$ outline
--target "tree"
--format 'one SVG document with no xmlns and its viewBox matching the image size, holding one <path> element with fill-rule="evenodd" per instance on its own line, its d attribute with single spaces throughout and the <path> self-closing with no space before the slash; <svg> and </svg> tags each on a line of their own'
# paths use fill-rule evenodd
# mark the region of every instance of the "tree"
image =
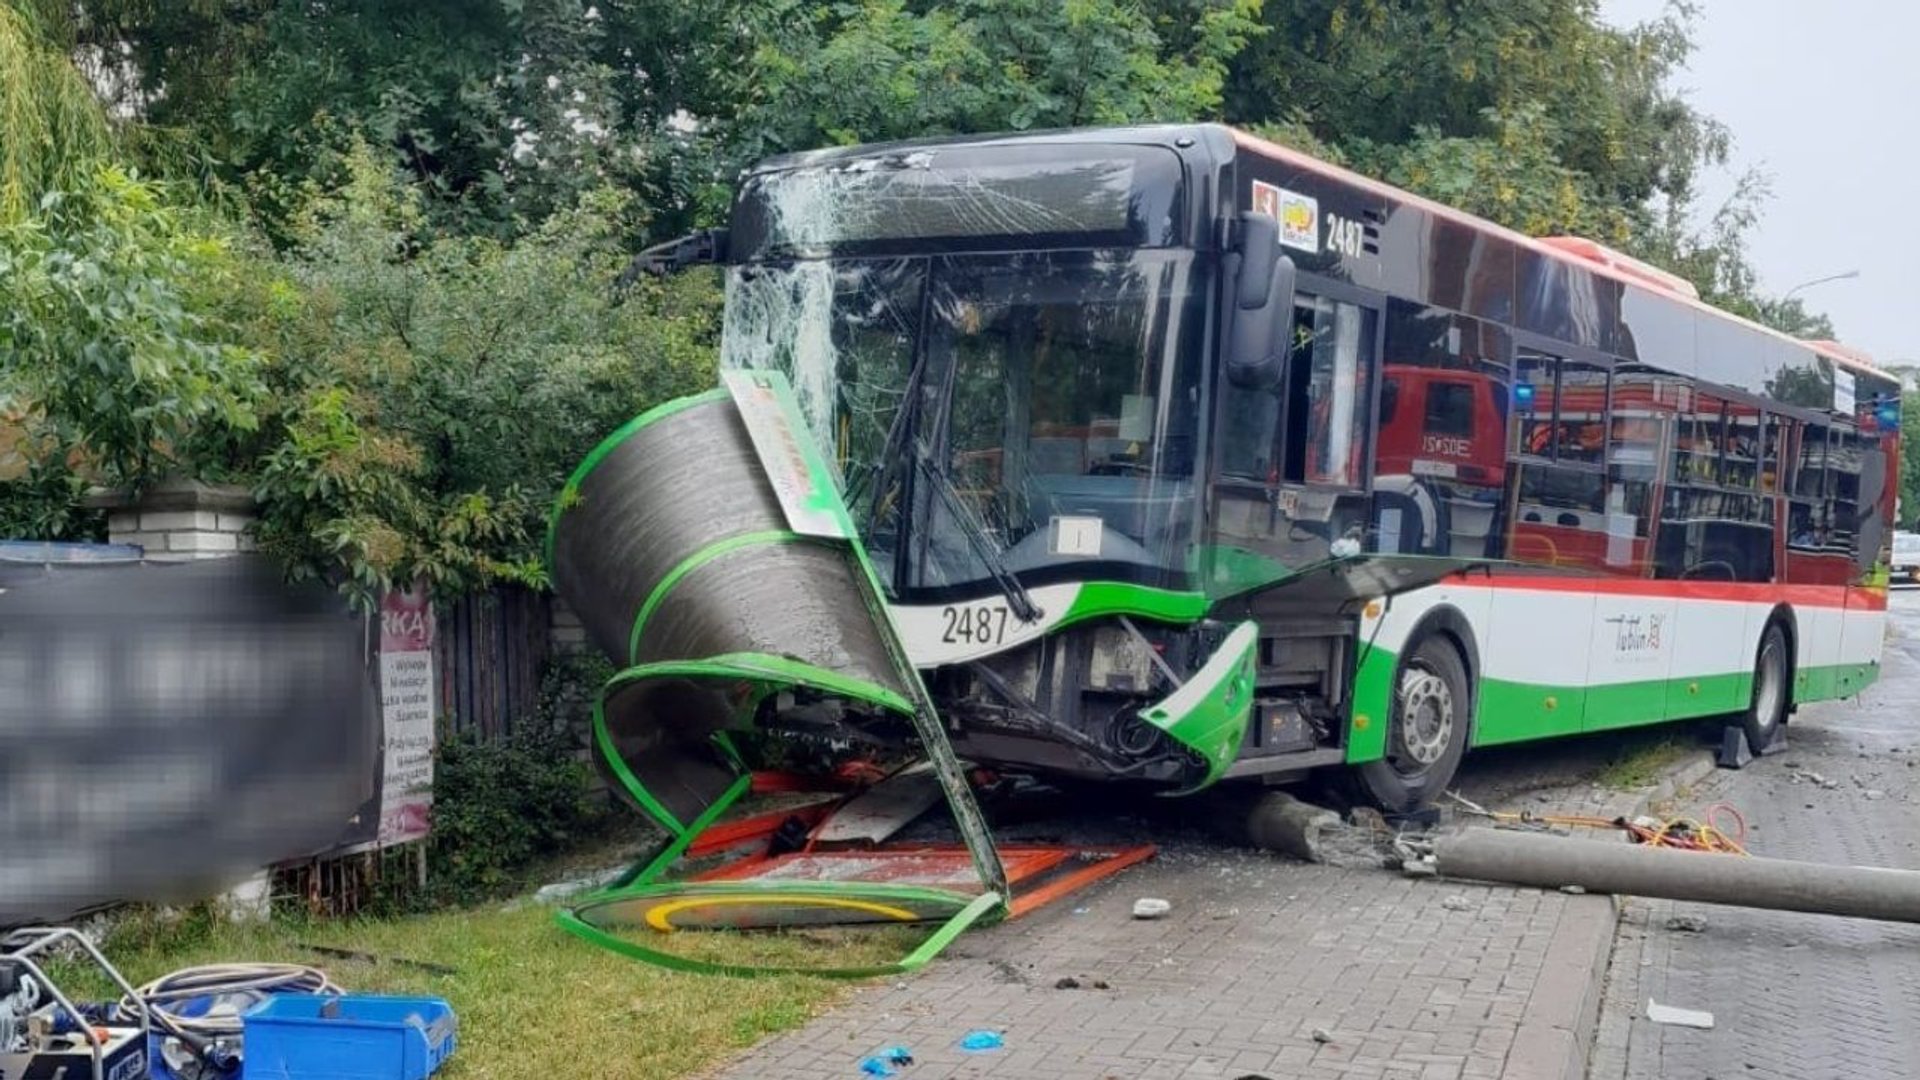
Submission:
<svg viewBox="0 0 1920 1080">
<path fill-rule="evenodd" d="M 394 583 L 423 579 L 448 594 L 505 581 L 540 584 L 545 515 L 569 471 L 609 431 L 654 403 L 712 385 L 719 296 L 710 277 L 696 275 L 617 296 L 611 287 L 625 259 L 625 193 L 593 192 L 513 243 L 436 228 L 425 209 L 432 195 L 420 185 L 399 185 L 370 147 L 351 149 L 342 187 L 310 195 L 291 221 L 292 247 L 232 315 L 273 362 L 269 413 L 259 433 L 230 449 L 233 460 L 250 463 L 261 508 L 259 542 L 297 575 L 339 580 L 363 600 Z"/>
<path fill-rule="evenodd" d="M 340 148 L 361 137 L 430 192 L 430 215 L 458 213 L 465 229 L 513 235 L 602 184 L 634 190 L 663 231 L 725 212 L 727 185 L 740 166 L 765 153 L 854 139 L 1217 115 L 1229 59 L 1255 31 L 1258 0 L 957 0 L 738 0 L 430 0 L 402 5 L 379 0 L 241 0 L 219 5 L 80 0 L 70 33 L 79 48 L 123 57 L 120 104 L 159 128 L 188 130 L 209 175 L 224 183 L 248 182 L 250 202 L 276 227 L 305 181 L 338 182 Z"/>
<path fill-rule="evenodd" d="M 1798 335 L 1831 335 L 1823 317 L 1760 292 L 1745 247 L 1765 191 L 1753 176 L 1705 228 L 1694 228 L 1696 174 L 1727 156 L 1727 133 L 1680 98 L 1671 77 L 1691 47 L 1687 0 L 1640 27 L 1616 29 L 1599 18 L 1596 0 L 762 0 L 194 0 L 17 0 L 0 14 L 0 73 L 36 75 L 0 81 L 0 115 L 38 117 L 0 143 L 0 211 L 32 218 L 34 197 L 98 173 L 72 161 L 133 159 L 170 177 L 197 179 L 209 202 L 259 230 L 272 249 L 224 249 L 249 267 L 238 287 L 210 297 L 191 289 L 193 242 L 177 248 L 184 343 L 238 351 L 206 372 L 255 369 L 270 389 L 258 431 L 215 408 L 187 422 L 202 466 L 254 477 L 282 511 L 270 523 L 289 563 L 319 574 L 342 568 L 364 585 L 419 572 L 454 589 L 503 577 L 529 580 L 541 496 L 594 436 L 670 389 L 700 384 L 710 367 L 716 292 L 705 277 L 612 299 L 599 278 L 644 241 L 723 219 L 739 168 L 771 153 L 848 141 L 1141 121 L 1226 119 L 1530 233 L 1587 234 L 1683 274 L 1711 301 Z M 118 125 L 84 106 L 92 89 L 107 94 Z M 186 236 L 251 236 L 174 219 Z"/>
<path fill-rule="evenodd" d="M 299 200 L 299 183 L 340 181 L 341 154 L 355 136 L 387 151 L 393 165 L 434 192 L 431 211 L 462 216 L 467 228 L 509 234 L 519 219 L 537 219 L 632 167 L 634 143 L 620 132 L 607 61 L 618 47 L 604 38 L 605 20 L 584 0 L 421 0 L 400 4 L 376 0 L 235 0 L 225 3 L 154 4 L 143 0 L 79 0 L 67 31 L 80 52 L 124 58 L 107 83 L 120 91 L 115 104 L 159 130 L 184 132 L 165 161 L 190 165 L 215 183 L 248 183 L 248 199 L 274 223 Z"/>
<path fill-rule="evenodd" d="M 1725 159 L 1726 131 L 1688 105 L 1670 85 L 1670 76 L 1691 50 L 1688 6 L 1678 3 L 1663 17 L 1627 30 L 1603 22 L 1592 0 L 1300 0 L 1264 6 L 1267 31 L 1234 58 L 1226 96 L 1228 117 L 1239 123 L 1292 123 L 1345 150 L 1363 170 L 1386 176 L 1460 175 L 1457 165 L 1516 151 L 1553 163 L 1532 187 L 1486 208 L 1507 225 L 1540 218 L 1540 207 L 1561 204 L 1566 223 L 1605 219 L 1615 228 L 1595 238 L 1620 242 L 1651 221 L 1658 202 L 1688 202 L 1699 167 Z M 1422 170 L 1421 160 L 1456 163 L 1455 169 Z"/>
<path fill-rule="evenodd" d="M 35 212 L 44 193 L 73 188 L 92 177 L 97 168 L 109 158 L 114 147 L 114 133 L 91 87 L 45 33 L 45 26 L 33 8 L 0 4 L 0 224 L 17 223 Z"/>
<path fill-rule="evenodd" d="M 1152 7 L 1127 0 L 971 0 L 913 4 L 900 0 L 818 5 L 791 0 L 773 5 L 739 85 L 747 99 L 724 129 L 742 162 L 772 152 L 828 144 L 958 133 L 1217 117 L 1229 61 L 1256 31 L 1257 0 L 1173 2 Z"/>
<path fill-rule="evenodd" d="M 182 464 L 209 429 L 251 427 L 260 390 L 254 355 L 233 341 L 231 331 L 203 314 L 208 295 L 231 284 L 234 266 L 220 238 L 187 228 L 153 185 L 109 167 L 74 191 L 44 194 L 37 218 L 0 228 L 0 384 L 0 394 L 30 444 L 45 444 L 44 455 L 61 461 L 80 454 L 96 480 L 137 486 Z"/>
<path fill-rule="evenodd" d="M 255 360 L 218 321 L 205 317 L 207 298 L 231 286 L 234 262 L 221 234 L 170 203 L 165 190 L 114 165 L 118 136 L 87 84 L 24 7 L 0 7 L 0 162 L 0 460 L 0 534 L 55 538 L 90 526 L 76 510 L 77 495 L 90 483 L 138 486 L 187 462 L 196 444 L 221 428 L 243 429 L 252 423 L 259 390 Z"/>
</svg>

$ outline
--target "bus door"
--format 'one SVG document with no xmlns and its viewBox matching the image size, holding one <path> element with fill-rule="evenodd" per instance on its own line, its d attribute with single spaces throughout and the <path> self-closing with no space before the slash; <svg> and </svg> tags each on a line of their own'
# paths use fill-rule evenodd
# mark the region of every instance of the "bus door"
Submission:
<svg viewBox="0 0 1920 1080">
<path fill-rule="evenodd" d="M 1270 390 L 1224 386 L 1219 425 L 1219 470 L 1214 489 L 1215 542 L 1210 547 L 1209 584 L 1217 596 L 1246 586 L 1249 574 L 1275 579 L 1328 559 L 1374 549 L 1367 518 L 1381 321 L 1378 301 L 1362 292 L 1330 283 L 1304 284 L 1296 298 L 1287 363 L 1281 385 Z"/>
<path fill-rule="evenodd" d="M 1750 593 L 1739 587 L 1773 580 L 1771 508 L 1757 489 L 1756 425 L 1747 421 L 1752 406 L 1714 390 L 1685 387 L 1691 395 L 1677 412 L 1655 559 L 1657 576 L 1668 583 L 1676 600 L 1671 667 L 1666 698 L 1666 716 L 1676 718 L 1734 712 L 1745 705 L 1758 625 L 1749 637 Z"/>
<path fill-rule="evenodd" d="M 1893 481 L 1897 476 L 1897 427 L 1885 436 L 1873 427 L 1871 407 L 1858 429 L 1836 424 L 1832 433 L 1840 450 L 1835 456 L 1835 518 L 1843 524 L 1849 546 L 1851 588 L 1846 591 L 1835 693 L 1843 697 L 1859 692 L 1871 677 L 1861 668 L 1881 656 L 1885 635 L 1887 584 L 1886 571 L 1891 532 Z"/>
<path fill-rule="evenodd" d="M 1606 513 L 1607 552 L 1602 566 L 1614 580 L 1597 581 L 1589 662 L 1590 686 L 1583 727 L 1592 730 L 1657 721 L 1666 715 L 1666 689 L 1676 645 L 1674 635 L 1678 606 L 1667 588 L 1651 583 L 1668 467 L 1675 434 L 1675 415 L 1692 398 L 1684 382 L 1646 368 L 1624 363 L 1615 368 L 1608 409 Z"/>
</svg>

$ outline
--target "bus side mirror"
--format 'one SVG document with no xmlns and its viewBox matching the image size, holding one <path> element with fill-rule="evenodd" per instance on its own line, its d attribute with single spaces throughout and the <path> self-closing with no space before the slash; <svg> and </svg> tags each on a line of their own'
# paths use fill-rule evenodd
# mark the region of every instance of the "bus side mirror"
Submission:
<svg viewBox="0 0 1920 1080">
<path fill-rule="evenodd" d="M 1270 215 L 1245 211 L 1238 218 L 1239 247 L 1227 256 L 1232 301 L 1224 371 L 1233 386 L 1271 390 L 1282 383 L 1287 349 L 1285 330 L 1290 326 L 1296 271 L 1291 259 L 1280 251 L 1278 221 Z"/>
</svg>

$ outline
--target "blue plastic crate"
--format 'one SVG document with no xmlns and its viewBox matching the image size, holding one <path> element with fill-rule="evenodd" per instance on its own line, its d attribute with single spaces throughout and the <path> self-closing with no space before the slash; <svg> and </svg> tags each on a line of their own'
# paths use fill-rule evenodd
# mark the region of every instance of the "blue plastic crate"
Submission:
<svg viewBox="0 0 1920 1080">
<path fill-rule="evenodd" d="M 246 1080 L 425 1080 L 454 1052 L 458 1024 L 450 1006 L 439 998 L 342 995 L 277 994 L 244 1013 L 243 1074 Z"/>
</svg>

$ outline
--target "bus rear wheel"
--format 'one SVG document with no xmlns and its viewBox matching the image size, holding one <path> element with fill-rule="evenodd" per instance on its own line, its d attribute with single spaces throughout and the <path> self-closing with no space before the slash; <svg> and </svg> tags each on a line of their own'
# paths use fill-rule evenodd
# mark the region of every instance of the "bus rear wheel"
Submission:
<svg viewBox="0 0 1920 1080">
<path fill-rule="evenodd" d="M 1741 718 L 1750 749 L 1757 753 L 1772 742 L 1785 718 L 1789 696 L 1790 659 L 1786 635 L 1779 623 L 1769 623 L 1763 634 L 1757 654 L 1750 705 Z"/>
<path fill-rule="evenodd" d="M 1471 712 L 1471 699 L 1468 672 L 1457 648 L 1442 635 L 1428 635 L 1406 656 L 1396 675 L 1388 729 L 1388 744 L 1384 758 L 1360 766 L 1355 774 L 1362 797 L 1387 812 L 1407 812 L 1438 799 L 1452 779 L 1466 750 Z"/>
</svg>

